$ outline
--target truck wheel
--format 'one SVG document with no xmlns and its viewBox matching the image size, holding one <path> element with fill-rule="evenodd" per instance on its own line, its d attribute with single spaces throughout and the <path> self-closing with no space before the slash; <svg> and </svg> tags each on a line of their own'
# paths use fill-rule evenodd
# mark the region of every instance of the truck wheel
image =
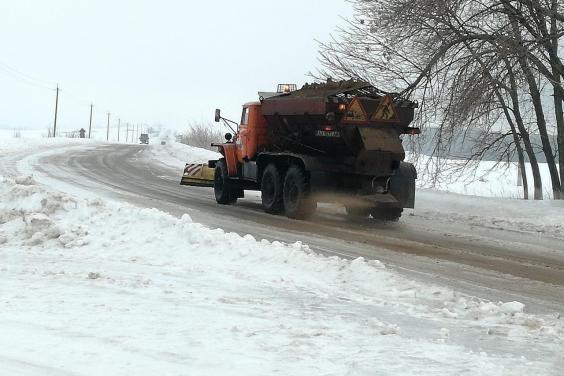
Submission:
<svg viewBox="0 0 564 376">
<path fill-rule="evenodd" d="M 403 209 L 404 208 L 373 208 L 370 213 L 374 219 L 386 221 L 390 221 L 397 222 L 401 216 Z"/>
<path fill-rule="evenodd" d="M 288 170 L 284 179 L 283 194 L 283 201 L 286 214 L 289 218 L 300 219 L 306 219 L 312 216 L 317 206 L 317 204 L 310 194 L 310 188 L 304 173 L 301 168 L 292 165 Z"/>
<path fill-rule="evenodd" d="M 277 167 L 271 163 L 265 168 L 261 181 L 261 195 L 263 208 L 267 213 L 276 214 L 283 211 L 283 197 L 282 193 L 283 189 L 283 183 L 281 175 Z"/>
<path fill-rule="evenodd" d="M 232 204 L 236 203 L 237 199 L 237 192 L 230 185 L 229 178 L 228 180 L 227 166 L 224 159 L 220 159 L 216 164 L 214 175 L 214 190 L 215 196 L 217 203 L 225 205 Z"/>
</svg>

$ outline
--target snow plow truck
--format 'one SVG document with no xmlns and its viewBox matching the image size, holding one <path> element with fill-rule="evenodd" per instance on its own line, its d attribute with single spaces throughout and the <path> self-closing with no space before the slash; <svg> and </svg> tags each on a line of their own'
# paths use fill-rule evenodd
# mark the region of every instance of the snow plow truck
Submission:
<svg viewBox="0 0 564 376">
<path fill-rule="evenodd" d="M 222 121 L 234 131 L 225 135 L 226 142 L 214 144 L 223 157 L 204 164 L 187 164 L 180 184 L 213 187 L 217 204 L 231 205 L 244 196 L 244 190 L 261 190 L 262 205 L 267 213 L 282 214 L 295 219 L 306 219 L 314 213 L 318 202 L 341 202 L 351 217 L 398 221 L 404 208 L 414 208 L 416 171 L 413 165 L 404 161 L 405 155 L 401 136 L 420 134 L 419 128 L 410 127 L 417 104 L 396 94 L 384 92 L 364 82 L 352 81 L 305 84 L 299 91 L 294 84 L 279 84 L 276 92 L 259 92 L 259 101 L 244 104 L 240 123 L 223 118 L 220 110 L 216 110 L 215 122 Z"/>
</svg>

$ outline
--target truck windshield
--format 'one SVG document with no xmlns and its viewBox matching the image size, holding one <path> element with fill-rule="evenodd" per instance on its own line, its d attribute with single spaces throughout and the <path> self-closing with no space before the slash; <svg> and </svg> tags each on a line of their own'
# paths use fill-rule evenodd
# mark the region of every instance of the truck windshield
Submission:
<svg viewBox="0 0 564 376">
<path fill-rule="evenodd" d="M 243 110 L 241 120 L 241 125 L 246 125 L 248 122 L 249 110 L 246 106 Z"/>
</svg>

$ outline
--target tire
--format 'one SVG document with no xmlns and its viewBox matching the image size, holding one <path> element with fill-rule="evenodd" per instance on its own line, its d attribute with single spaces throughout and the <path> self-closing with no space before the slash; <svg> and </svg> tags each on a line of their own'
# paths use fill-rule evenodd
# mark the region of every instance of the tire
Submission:
<svg viewBox="0 0 564 376">
<path fill-rule="evenodd" d="M 220 159 L 216 164 L 214 175 L 214 190 L 216 202 L 223 205 L 230 205 L 236 203 L 238 195 L 237 192 L 231 185 L 228 178 L 227 166 L 224 159 Z"/>
<path fill-rule="evenodd" d="M 399 217 L 400 218 L 404 208 L 395 208 L 376 208 L 372 209 L 370 213 L 374 219 L 379 220 L 395 222 L 399 221 Z"/>
<path fill-rule="evenodd" d="M 312 198 L 310 194 L 310 188 L 305 175 L 302 169 L 294 165 L 289 168 L 284 179 L 283 196 L 284 209 L 287 216 L 294 219 L 306 219 L 312 216 L 317 207 L 317 203 Z"/>
<path fill-rule="evenodd" d="M 284 209 L 283 202 L 283 181 L 279 170 L 275 165 L 271 163 L 264 170 L 261 181 L 261 193 L 262 205 L 266 213 L 275 214 L 281 213 Z"/>
</svg>

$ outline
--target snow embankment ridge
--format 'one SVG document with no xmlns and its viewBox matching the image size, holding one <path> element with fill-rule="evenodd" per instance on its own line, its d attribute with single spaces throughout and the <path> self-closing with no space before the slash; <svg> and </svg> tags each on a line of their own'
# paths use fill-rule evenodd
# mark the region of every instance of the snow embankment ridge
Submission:
<svg viewBox="0 0 564 376">
<path fill-rule="evenodd" d="M 563 333 L 561 322 L 525 313 L 520 302 L 494 303 L 458 294 L 450 289 L 417 283 L 395 274 L 378 261 L 351 260 L 317 255 L 306 245 L 269 242 L 205 227 L 192 221 L 187 214 L 180 219 L 154 209 L 144 209 L 110 201 L 78 199 L 45 190 L 28 177 L 0 178 L 0 250 L 3 279 L 3 309 L 0 315 L 0 359 L 11 358 L 81 372 L 110 371 L 113 375 L 139 371 L 145 374 L 181 367 L 183 371 L 201 374 L 263 374 L 284 370 L 289 374 L 365 374 L 394 364 L 395 374 L 409 374 L 425 365 L 423 374 L 436 372 L 459 373 L 471 369 L 479 373 L 522 372 L 535 369 L 551 369 L 558 361 L 556 349 L 561 348 Z M 502 348 L 515 348 L 513 355 L 497 353 Z M 520 356 L 530 347 L 535 347 L 525 362 Z"/>
</svg>

